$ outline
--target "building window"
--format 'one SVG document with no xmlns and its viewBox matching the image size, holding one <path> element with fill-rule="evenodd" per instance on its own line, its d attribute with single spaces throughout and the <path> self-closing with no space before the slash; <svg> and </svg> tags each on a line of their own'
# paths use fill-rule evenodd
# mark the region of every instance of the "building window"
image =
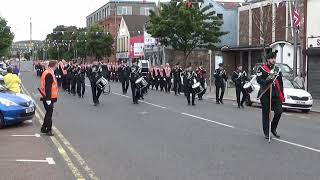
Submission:
<svg viewBox="0 0 320 180">
<path fill-rule="evenodd" d="M 223 14 L 217 14 L 217 17 L 221 20 L 223 20 Z"/>
<path fill-rule="evenodd" d="M 140 15 L 149 16 L 150 14 L 150 10 L 153 11 L 154 11 L 154 8 L 152 7 L 141 7 L 140 10 Z"/>
<path fill-rule="evenodd" d="M 130 6 L 118 6 L 117 9 L 117 15 L 132 15 L 132 7 Z"/>
</svg>

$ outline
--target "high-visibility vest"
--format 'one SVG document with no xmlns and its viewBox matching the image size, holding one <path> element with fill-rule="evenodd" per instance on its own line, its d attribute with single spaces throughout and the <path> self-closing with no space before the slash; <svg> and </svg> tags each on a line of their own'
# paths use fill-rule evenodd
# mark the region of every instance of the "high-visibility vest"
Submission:
<svg viewBox="0 0 320 180">
<path fill-rule="evenodd" d="M 46 81 L 45 83 L 45 78 L 47 74 L 51 74 L 53 78 L 53 81 L 51 89 L 51 99 L 57 99 L 58 97 L 58 88 L 57 81 L 53 72 L 51 69 L 48 69 L 44 71 L 41 77 L 40 92 L 41 90 L 42 96 L 46 96 L 45 87 Z"/>
</svg>

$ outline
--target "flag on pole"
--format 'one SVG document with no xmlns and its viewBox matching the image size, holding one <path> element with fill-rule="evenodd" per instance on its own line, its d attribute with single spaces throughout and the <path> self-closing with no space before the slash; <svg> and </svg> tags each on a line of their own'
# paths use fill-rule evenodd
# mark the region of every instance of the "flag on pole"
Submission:
<svg viewBox="0 0 320 180">
<path fill-rule="evenodd" d="M 294 27 L 297 27 L 295 28 L 299 29 L 301 22 L 301 18 L 300 14 L 297 9 L 294 9 L 293 13 Z"/>
</svg>

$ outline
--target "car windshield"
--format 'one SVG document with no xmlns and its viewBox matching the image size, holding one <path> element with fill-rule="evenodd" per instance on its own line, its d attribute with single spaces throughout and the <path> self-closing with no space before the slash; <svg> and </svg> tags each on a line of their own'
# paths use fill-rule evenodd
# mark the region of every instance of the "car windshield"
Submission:
<svg viewBox="0 0 320 180">
<path fill-rule="evenodd" d="M 292 70 L 288 65 L 284 64 L 277 64 L 277 65 L 281 70 L 282 72 L 287 73 L 292 73 Z"/>
<path fill-rule="evenodd" d="M 300 88 L 296 83 L 285 78 L 283 78 L 283 87 L 286 88 L 300 89 Z M 252 76 L 252 78 L 255 78 L 255 79 L 252 81 L 253 85 L 259 85 L 256 79 L 256 77 L 257 76 Z"/>
</svg>

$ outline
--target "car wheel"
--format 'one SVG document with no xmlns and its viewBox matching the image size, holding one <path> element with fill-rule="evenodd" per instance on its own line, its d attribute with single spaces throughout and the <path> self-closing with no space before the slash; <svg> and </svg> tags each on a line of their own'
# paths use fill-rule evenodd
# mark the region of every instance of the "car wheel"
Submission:
<svg viewBox="0 0 320 180">
<path fill-rule="evenodd" d="M 5 123 L 4 122 L 4 118 L 2 114 L 0 112 L 0 129 L 4 127 Z"/>
<path fill-rule="evenodd" d="M 302 110 L 303 113 L 307 113 L 310 112 L 310 109 L 306 109 Z"/>
</svg>

